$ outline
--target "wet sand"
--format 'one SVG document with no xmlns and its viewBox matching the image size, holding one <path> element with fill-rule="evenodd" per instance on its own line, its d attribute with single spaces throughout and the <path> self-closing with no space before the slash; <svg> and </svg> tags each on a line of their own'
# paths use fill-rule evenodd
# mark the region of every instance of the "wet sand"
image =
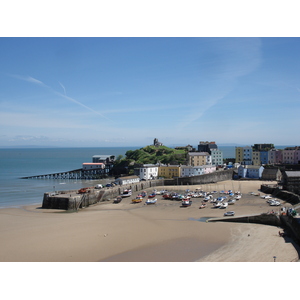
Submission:
<svg viewBox="0 0 300 300">
<path fill-rule="evenodd" d="M 0 238 L 1 242 L 0 261 L 5 262 L 191 262 L 195 261 L 208 262 L 236 261 L 241 262 L 272 262 L 274 255 L 278 261 L 286 262 L 294 261 L 298 258 L 298 254 L 292 242 L 278 236 L 279 228 L 273 226 L 224 222 L 200 222 L 201 218 L 223 217 L 224 210 L 211 208 L 210 202 L 205 209 L 198 209 L 203 198 L 194 198 L 192 206 L 183 208 L 180 201 L 165 200 L 158 195 L 157 205 L 147 205 L 143 203 L 131 204 L 132 197 L 124 199 L 119 205 L 108 201 L 81 210 L 77 213 L 69 213 L 58 210 L 47 210 L 34 206 L 29 207 L 0 209 Z M 189 186 L 190 191 L 199 188 L 207 190 L 240 189 L 244 196 L 234 204 L 225 210 L 234 210 L 237 216 L 263 213 L 272 210 L 265 200 L 247 193 L 252 192 L 258 192 L 262 181 L 225 181 L 214 185 Z M 172 191 L 172 186 L 166 188 Z M 291 206 L 284 202 L 284 206 Z"/>
</svg>

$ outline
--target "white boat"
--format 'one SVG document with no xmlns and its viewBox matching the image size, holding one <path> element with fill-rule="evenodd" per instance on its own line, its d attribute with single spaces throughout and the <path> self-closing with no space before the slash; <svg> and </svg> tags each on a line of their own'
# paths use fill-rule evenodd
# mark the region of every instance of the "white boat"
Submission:
<svg viewBox="0 0 300 300">
<path fill-rule="evenodd" d="M 238 196 L 235 196 L 236 201 L 237 200 L 241 199 L 241 195 L 236 195 Z"/>
<path fill-rule="evenodd" d="M 216 208 L 220 208 L 222 203 L 221 202 L 217 202 L 215 203 L 214 203 L 213 207 Z"/>
<path fill-rule="evenodd" d="M 129 189 L 128 191 L 126 188 L 126 191 L 125 189 L 121 195 L 121 197 L 130 197 L 132 195 L 132 191 Z"/>
<path fill-rule="evenodd" d="M 227 208 L 228 204 L 227 202 L 223 202 L 225 203 L 221 203 L 220 208 L 223 209 Z"/>
<path fill-rule="evenodd" d="M 231 199 L 229 200 L 228 201 L 228 205 L 232 205 L 235 204 L 236 200 L 235 199 Z"/>
<path fill-rule="evenodd" d="M 189 198 L 187 200 L 186 198 L 182 200 L 182 206 L 184 207 L 191 206 L 192 202 Z"/>
<path fill-rule="evenodd" d="M 148 198 L 145 203 L 148 205 L 151 204 L 156 204 L 157 200 L 157 198 L 150 198 L 152 199 Z"/>
</svg>

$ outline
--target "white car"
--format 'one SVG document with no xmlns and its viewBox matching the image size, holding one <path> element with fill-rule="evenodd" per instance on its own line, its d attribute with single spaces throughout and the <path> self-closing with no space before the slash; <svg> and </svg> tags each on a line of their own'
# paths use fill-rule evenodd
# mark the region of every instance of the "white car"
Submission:
<svg viewBox="0 0 300 300">
<path fill-rule="evenodd" d="M 227 211 L 229 212 L 225 212 L 224 215 L 225 216 L 234 216 L 235 214 L 235 212 L 233 211 Z"/>
</svg>

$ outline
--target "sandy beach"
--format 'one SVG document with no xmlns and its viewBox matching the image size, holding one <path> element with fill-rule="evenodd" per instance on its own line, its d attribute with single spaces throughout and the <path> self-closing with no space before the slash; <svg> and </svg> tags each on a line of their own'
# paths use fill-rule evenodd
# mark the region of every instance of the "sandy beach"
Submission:
<svg viewBox="0 0 300 300">
<path fill-rule="evenodd" d="M 298 253 L 292 240 L 284 239 L 277 234 L 280 228 L 273 226 L 224 222 L 205 222 L 205 218 L 222 217 L 225 210 L 212 208 L 212 204 L 208 203 L 206 209 L 198 209 L 203 198 L 194 198 L 192 206 L 183 208 L 180 201 L 165 200 L 158 194 L 156 205 L 145 205 L 145 201 L 135 204 L 130 203 L 133 197 L 124 199 L 121 203 L 113 204 L 111 200 L 81 210 L 75 214 L 59 210 L 49 210 L 34 206 L 29 207 L 0 209 L 0 262 L 197 262 L 273 262 L 275 255 L 278 262 L 289 262 L 298 260 Z M 191 191 L 197 188 L 205 190 L 219 190 L 227 189 L 240 190 L 244 196 L 226 210 L 234 210 L 236 215 L 245 215 L 265 213 L 272 209 L 262 197 L 250 195 L 249 192 L 258 192 L 262 181 L 225 181 L 214 185 L 188 186 Z M 284 206 L 288 207 L 291 205 L 281 201 Z M 164 187 L 171 191 L 173 187 Z M 280 207 L 272 208 L 278 211 Z"/>
</svg>

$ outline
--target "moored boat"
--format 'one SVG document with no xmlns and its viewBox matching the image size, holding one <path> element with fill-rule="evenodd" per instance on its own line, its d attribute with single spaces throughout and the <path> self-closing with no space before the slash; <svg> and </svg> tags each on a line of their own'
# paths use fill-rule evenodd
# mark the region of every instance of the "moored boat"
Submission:
<svg viewBox="0 0 300 300">
<path fill-rule="evenodd" d="M 184 207 L 191 206 L 192 202 L 190 199 L 185 198 L 185 199 L 182 200 L 182 206 Z"/>
<path fill-rule="evenodd" d="M 221 203 L 220 208 L 223 209 L 227 208 L 228 204 L 227 202 L 223 202 L 225 203 Z"/>
<path fill-rule="evenodd" d="M 133 198 L 132 203 L 139 203 L 143 201 L 143 197 L 140 195 L 138 196 L 134 199 Z"/>
<path fill-rule="evenodd" d="M 148 198 L 145 203 L 148 205 L 151 204 L 156 204 L 157 200 L 157 198 L 153 198 L 155 199 L 151 198 L 152 199 L 149 198 Z"/>
<path fill-rule="evenodd" d="M 113 203 L 120 203 L 122 201 L 122 197 L 121 196 L 117 196 L 114 200 Z"/>
<path fill-rule="evenodd" d="M 121 195 L 121 197 L 130 197 L 132 195 L 132 191 L 130 189 L 126 189 L 126 191 L 125 189 Z"/>
</svg>

